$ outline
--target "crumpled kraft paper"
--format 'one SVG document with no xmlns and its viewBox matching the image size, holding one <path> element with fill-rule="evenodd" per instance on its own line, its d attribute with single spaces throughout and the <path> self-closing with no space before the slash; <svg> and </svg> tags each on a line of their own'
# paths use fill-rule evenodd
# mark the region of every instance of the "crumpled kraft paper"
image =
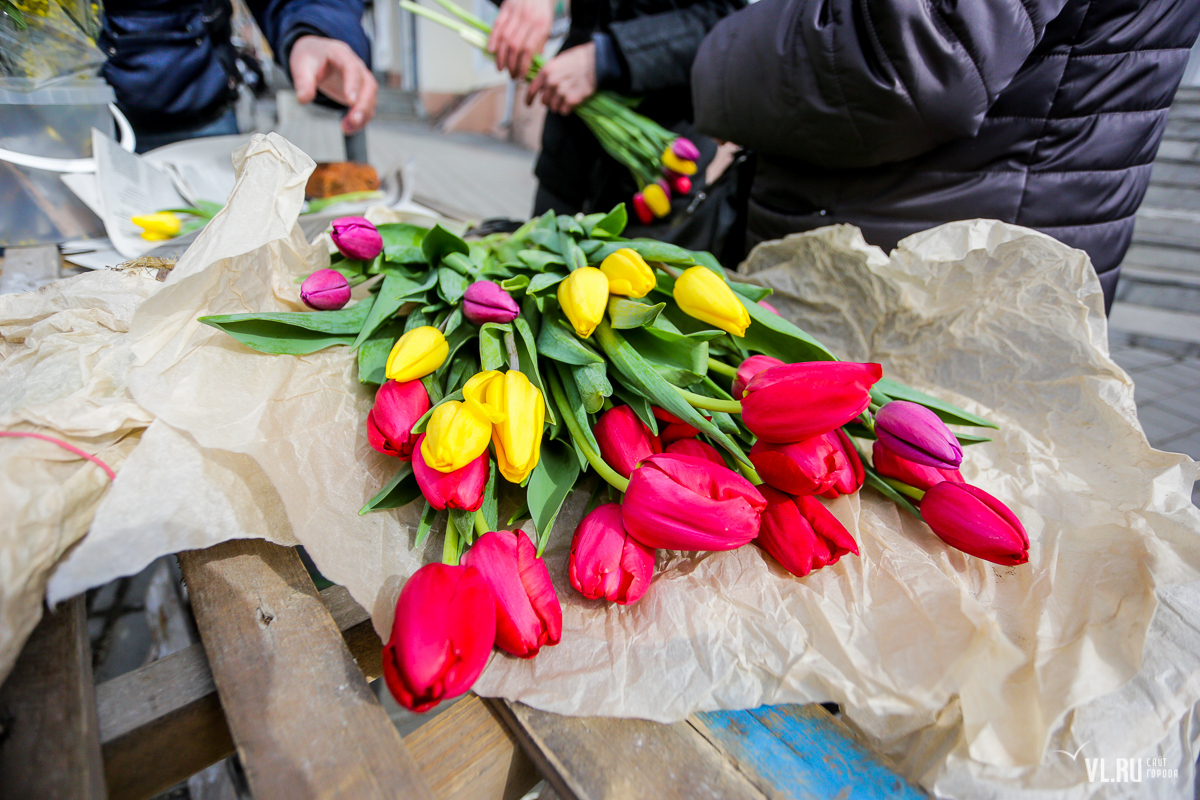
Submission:
<svg viewBox="0 0 1200 800">
<path fill-rule="evenodd" d="M 1200 576 L 1200 514 L 1189 502 L 1197 467 L 1186 457 L 1152 450 L 1137 424 L 1130 380 L 1107 356 L 1099 290 L 1084 256 L 1038 233 L 1000 223 L 975 221 L 948 225 L 905 240 L 890 259 L 848 227 L 826 229 L 759 246 L 743 268 L 778 291 L 771 301 L 846 358 L 881 360 L 888 374 L 993 418 L 1004 426 L 993 443 L 969 447 L 965 476 L 1009 504 L 1025 522 L 1033 542 L 1029 565 L 1003 569 L 948 549 L 922 525 L 868 490 L 830 505 L 859 540 L 862 554 L 800 580 L 751 547 L 724 554 L 660 554 L 660 574 L 643 600 L 629 609 L 581 599 L 567 585 L 565 561 L 584 498 L 571 498 L 546 554 L 564 606 L 563 642 L 529 661 L 495 655 L 475 688 L 560 713 L 623 715 L 675 721 L 698 709 L 821 700 L 842 702 L 849 719 L 878 744 L 901 756 L 904 773 L 948 796 L 1017 796 L 1023 789 L 1091 795 L 1083 768 L 1050 751 L 1104 727 L 1107 757 L 1170 754 L 1190 779 L 1192 708 L 1200 697 L 1200 643 L 1176 604 L 1156 612 L 1156 593 L 1180 600 Z M 127 336 L 129 394 L 155 421 L 142 437 L 153 458 L 134 452 L 98 511 L 90 533 L 64 566 L 88 553 L 70 581 L 50 585 L 50 597 L 63 597 L 186 546 L 238 536 L 295 537 L 330 579 L 345 584 L 386 638 L 398 589 L 420 562 L 437 559 L 436 533 L 423 552 L 410 551 L 416 521 L 413 509 L 355 515 L 397 466 L 367 445 L 364 422 L 373 392 L 357 383 L 352 355 L 340 348 L 298 358 L 259 354 L 194 321 L 201 314 L 297 309 L 296 277 L 318 258 L 292 224 L 310 162 L 278 137 L 256 138 L 242 158 L 238 189 L 161 289 L 136 309 Z M 149 498 L 168 498 L 136 511 L 150 552 L 122 550 L 119 524 Z M 197 525 L 187 493 L 206 491 L 211 525 Z M 1155 712 L 1133 724 L 1107 713 L 1147 707 Z M 238 495 L 266 499 L 249 512 Z"/>
</svg>

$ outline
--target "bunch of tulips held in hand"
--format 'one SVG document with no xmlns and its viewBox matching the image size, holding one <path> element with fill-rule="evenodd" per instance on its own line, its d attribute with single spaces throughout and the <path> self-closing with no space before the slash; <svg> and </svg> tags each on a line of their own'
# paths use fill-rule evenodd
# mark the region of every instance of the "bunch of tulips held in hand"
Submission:
<svg viewBox="0 0 1200 800">
<path fill-rule="evenodd" d="M 625 206 L 607 214 L 539 217 L 513 233 L 468 241 L 446 230 L 347 218 L 334 221 L 331 236 L 339 254 L 303 281 L 299 297 L 314 311 L 205 317 L 203 321 L 264 352 L 299 355 L 342 344 L 356 353 L 359 381 L 375 388 L 375 403 L 365 417 L 365 442 L 399 466 L 359 514 L 420 504 L 417 547 L 434 531 L 442 532 L 442 560 L 421 567 L 402 588 L 384 658 L 386 681 L 399 702 L 419 712 L 471 688 L 494 648 L 527 659 L 562 637 L 562 609 L 543 554 L 566 498 L 577 489 L 591 496 L 574 532 L 563 582 L 588 599 L 624 605 L 637 603 L 652 587 L 657 551 L 725 551 L 751 544 L 799 579 L 859 552 L 859 544 L 826 503 L 869 485 L 926 522 L 944 544 L 999 565 L 1024 564 L 1030 543 L 1018 518 L 996 498 L 962 479 L 963 445 L 988 440 L 947 426 L 996 427 L 979 417 L 884 377 L 880 364 L 844 362 L 773 309 L 763 287 L 731 279 L 711 256 L 655 241 L 624 239 Z M 945 557 L 946 548 L 931 538 L 924 543 L 931 557 Z"/>
</svg>

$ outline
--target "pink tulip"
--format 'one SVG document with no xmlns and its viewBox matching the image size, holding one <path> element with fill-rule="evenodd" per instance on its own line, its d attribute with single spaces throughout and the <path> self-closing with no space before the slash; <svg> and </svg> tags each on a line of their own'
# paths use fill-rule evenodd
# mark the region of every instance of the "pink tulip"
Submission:
<svg viewBox="0 0 1200 800">
<path fill-rule="evenodd" d="M 731 395 L 736 400 L 742 399 L 746 385 L 757 374 L 771 367 L 783 365 L 785 363 L 779 359 L 764 355 L 755 355 L 747 358 L 738 367 L 732 384 Z"/>
<path fill-rule="evenodd" d="M 827 361 L 786 364 L 769 368 L 758 373 L 747 383 L 742 400 L 742 417 L 747 428 L 762 440 L 779 443 L 795 442 L 828 432 L 849 422 L 868 408 L 870 401 L 869 388 L 883 376 L 880 364 Z"/>
<path fill-rule="evenodd" d="M 368 261 L 373 259 L 383 251 L 382 237 L 373 223 L 362 217 L 344 217 L 335 220 L 332 224 L 331 238 L 339 251 L 345 258 L 361 261 Z"/>
<path fill-rule="evenodd" d="M 940 469 L 958 469 L 962 460 L 962 448 L 956 437 L 933 411 L 919 404 L 906 401 L 891 401 L 882 406 L 875 416 L 875 431 L 877 436 L 893 453 L 912 462 Z"/>
<path fill-rule="evenodd" d="M 692 189 L 692 182 L 690 177 L 685 175 L 679 174 L 669 170 L 665 170 L 669 182 L 675 193 L 682 195 L 686 195 L 690 193 Z"/>
<path fill-rule="evenodd" d="M 677 137 L 672 143 L 671 148 L 674 155 L 680 159 L 690 161 L 697 161 L 700 157 L 700 152 L 694 143 L 688 139 L 683 137 Z"/>
<path fill-rule="evenodd" d="M 841 523 L 814 497 L 793 498 L 770 487 L 761 487 L 768 506 L 763 514 L 760 534 L 756 543 L 770 554 L 789 572 L 802 577 L 814 570 L 836 563 L 846 553 L 859 554 L 857 543 Z"/>
<path fill-rule="evenodd" d="M 504 651 L 522 658 L 530 658 L 536 655 L 542 646 L 553 646 L 561 640 L 562 614 L 560 605 L 544 561 L 536 556 L 536 549 L 522 530 L 484 533 L 461 560 L 463 564 L 478 570 L 491 590 L 495 604 L 495 645 Z"/>
<path fill-rule="evenodd" d="M 841 429 L 797 442 L 782 444 L 759 441 L 750 449 L 749 457 L 756 470 L 767 484 L 788 494 L 800 496 L 823 495 L 832 498 L 859 490 L 865 476 L 861 461 L 845 434 Z"/>
<path fill-rule="evenodd" d="M 621 506 L 616 503 L 607 503 L 597 507 L 580 522 L 574 534 L 569 564 L 569 578 L 572 586 L 585 597 L 592 599 L 603 599 L 620 604 L 636 603 L 645 593 L 653 576 L 655 560 L 654 550 L 628 535 L 623 524 Z"/>
<path fill-rule="evenodd" d="M 468 567 L 431 563 L 422 567 L 407 581 L 398 598 L 391 635 L 383 650 L 383 673 L 387 686 L 399 703 L 416 713 L 427 711 L 443 699 L 454 697 L 468 691 L 486 665 L 495 639 L 496 623 L 492 593 L 479 571 Z"/>
<path fill-rule="evenodd" d="M 338 271 L 331 269 L 320 269 L 311 274 L 301 283 L 300 295 L 303 302 L 308 306 L 316 310 L 336 310 L 342 308 L 350 301 L 351 289 L 347 278 Z"/>
<path fill-rule="evenodd" d="M 771 304 L 765 300 L 761 300 L 756 303 L 761 307 L 778 316 L 781 316 L 779 311 Z"/>
<path fill-rule="evenodd" d="M 1006 505 L 981 489 L 965 483 L 946 480 L 935 484 L 927 490 L 920 504 L 921 516 L 936 535 L 949 545 L 968 554 L 1001 565 L 1012 566 L 1026 563 L 1028 559 L 1029 539 L 1020 521 Z"/>
<path fill-rule="evenodd" d="M 649 457 L 632 473 L 622 506 L 623 518 L 627 532 L 646 546 L 658 549 L 715 551 L 735 549 L 758 536 L 759 517 L 765 505 L 762 495 L 749 481 L 727 468 L 699 458 L 672 454 L 662 454 Z"/>
<path fill-rule="evenodd" d="M 508 323 L 520 315 L 520 308 L 511 295 L 495 282 L 483 280 L 474 282 L 467 288 L 463 297 L 462 310 L 467 319 L 478 325 L 490 322 L 499 323 Z"/>
<path fill-rule="evenodd" d="M 681 439 L 673 442 L 665 448 L 664 452 L 704 459 L 724 467 L 726 463 L 718 451 L 710 445 L 693 438 L 691 439 Z"/>
<path fill-rule="evenodd" d="M 428 466 L 421 451 L 421 445 L 426 435 L 422 433 L 413 446 L 412 455 L 413 471 L 422 494 L 431 506 L 440 510 L 448 508 L 469 511 L 478 510 L 482 503 L 489 473 L 489 457 L 486 451 L 462 468 L 444 473 Z"/>
<path fill-rule="evenodd" d="M 659 440 L 639 418 L 631 407 L 622 405 L 610 409 L 601 414 L 593 429 L 603 460 L 626 479 L 642 460 L 662 451 Z"/>
<path fill-rule="evenodd" d="M 374 405 L 367 417 L 367 431 L 369 444 L 378 452 L 405 460 L 410 460 L 417 436 L 411 432 L 412 427 L 431 408 L 427 392 L 421 381 L 417 380 L 402 383 L 387 379 L 377 392 Z"/>
<path fill-rule="evenodd" d="M 665 446 L 681 439 L 693 438 L 699 435 L 700 431 L 664 409 L 655 406 L 651 409 L 658 422 L 667 424 L 659 424 L 659 439 L 661 444 Z"/>
<path fill-rule="evenodd" d="M 915 463 L 896 455 L 882 441 L 876 440 L 873 445 L 872 460 L 874 468 L 880 475 L 897 480 L 921 490 L 926 491 L 935 484 L 948 480 L 960 483 L 966 482 L 959 470 L 944 470 Z"/>
</svg>

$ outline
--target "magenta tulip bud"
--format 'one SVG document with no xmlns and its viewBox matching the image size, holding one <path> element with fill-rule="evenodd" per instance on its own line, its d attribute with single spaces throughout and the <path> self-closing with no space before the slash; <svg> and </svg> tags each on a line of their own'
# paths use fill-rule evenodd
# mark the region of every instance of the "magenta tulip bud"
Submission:
<svg viewBox="0 0 1200 800">
<path fill-rule="evenodd" d="M 727 464 L 718 451 L 710 445 L 693 438 L 684 438 L 673 442 L 664 448 L 664 452 L 704 459 L 723 467 Z"/>
<path fill-rule="evenodd" d="M 832 499 L 841 494 L 849 494 L 860 488 L 865 476 L 860 459 L 845 434 L 840 430 L 796 442 L 779 444 L 759 440 L 750 450 L 749 457 L 756 470 L 766 483 L 775 489 L 797 496 L 825 495 Z"/>
<path fill-rule="evenodd" d="M 785 363 L 779 359 L 764 355 L 755 355 L 747 358 L 738 367 L 732 384 L 731 395 L 736 400 L 741 400 L 747 383 L 760 372 L 771 367 L 781 365 Z"/>
<path fill-rule="evenodd" d="M 873 445 L 872 462 L 875 469 L 880 475 L 897 480 L 926 492 L 933 485 L 947 480 L 960 483 L 966 482 L 959 470 L 944 470 L 910 461 L 895 454 L 883 442 L 876 440 Z"/>
<path fill-rule="evenodd" d="M 440 510 L 448 508 L 475 512 L 481 506 L 489 474 L 489 457 L 486 451 L 465 466 L 450 472 L 440 472 L 427 464 L 420 448 L 426 434 L 421 434 L 412 448 L 412 459 L 413 471 L 420 491 L 431 506 Z"/>
<path fill-rule="evenodd" d="M 520 308 L 512 296 L 496 283 L 491 281 L 482 280 L 473 283 L 467 288 L 463 297 L 462 310 L 467 319 L 478 325 L 490 322 L 497 323 L 508 323 L 520 315 Z"/>
<path fill-rule="evenodd" d="M 759 517 L 766 504 L 762 494 L 744 478 L 726 467 L 701 459 L 683 455 L 659 454 L 646 459 L 632 474 L 622 504 L 622 516 L 628 533 L 646 546 L 657 549 L 717 551 L 736 549 L 758 536 Z"/>
<path fill-rule="evenodd" d="M 757 374 L 747 383 L 741 400 L 743 421 L 750 431 L 764 441 L 780 443 L 795 442 L 834 430 L 859 416 L 870 404 L 869 389 L 883 376 L 880 364 L 829 361 L 786 364 L 769 368 Z"/>
<path fill-rule="evenodd" d="M 371 261 L 383 251 L 382 237 L 374 224 L 362 217 L 344 217 L 335 220 L 332 224 L 331 237 L 339 252 L 346 258 L 361 261 Z"/>
<path fill-rule="evenodd" d="M 496 637 L 496 618 L 492 593 L 479 571 L 468 567 L 431 563 L 422 567 L 407 581 L 398 598 L 391 635 L 383 650 L 382 666 L 386 684 L 399 704 L 417 713 L 427 711 L 442 700 L 460 695 L 469 690 L 487 663 Z"/>
<path fill-rule="evenodd" d="M 946 480 L 935 484 L 927 490 L 920 504 L 921 516 L 937 536 L 951 546 L 968 554 L 1000 565 L 1013 566 L 1028 562 L 1029 539 L 1020 521 L 1006 505 L 981 489 L 968 484 Z"/>
<path fill-rule="evenodd" d="M 659 441 L 664 447 L 676 441 L 683 439 L 693 438 L 699 435 L 700 431 L 664 409 L 654 406 L 651 411 L 659 422 Z"/>
<path fill-rule="evenodd" d="M 536 556 L 536 549 L 522 530 L 484 533 L 461 560 L 464 565 L 479 570 L 495 599 L 496 646 L 515 657 L 528 658 L 535 656 L 542 646 L 551 646 L 560 642 L 562 627 L 561 607 L 544 561 Z"/>
<path fill-rule="evenodd" d="M 885 404 L 875 415 L 875 431 L 878 438 L 895 454 L 912 462 L 940 469 L 958 469 L 962 460 L 962 449 L 957 439 L 942 420 L 931 410 L 919 404 L 906 401 L 892 401 Z"/>
<path fill-rule="evenodd" d="M 841 523 L 814 497 L 793 498 L 770 487 L 760 487 L 768 505 L 762 516 L 760 535 L 754 542 L 770 554 L 788 571 L 795 575 L 802 577 L 817 569 L 836 563 L 846 553 L 859 554 L 857 543 Z"/>
<path fill-rule="evenodd" d="M 417 380 L 402 383 L 388 380 L 377 391 L 374 405 L 367 417 L 368 442 L 378 452 L 405 460 L 411 459 L 417 436 L 410 430 L 430 408 L 429 397 L 423 384 Z"/>
<path fill-rule="evenodd" d="M 677 137 L 673 142 L 671 147 L 674 155 L 680 159 L 694 162 L 699 159 L 701 154 L 696 145 L 686 138 L 682 137 Z"/>
<path fill-rule="evenodd" d="M 628 478 L 640 462 L 652 455 L 663 452 L 659 440 L 639 418 L 631 407 L 624 405 L 609 409 L 600 415 L 593 429 L 603 460 L 623 477 Z"/>
<path fill-rule="evenodd" d="M 586 598 L 606 600 L 620 604 L 631 604 L 637 602 L 647 590 L 653 576 L 655 559 L 654 550 L 642 544 L 628 534 L 623 524 L 621 506 L 616 503 L 607 503 L 597 507 L 582 520 L 574 533 L 569 564 L 569 578 L 572 586 Z"/>
<path fill-rule="evenodd" d="M 304 279 L 300 291 L 301 300 L 308 306 L 316 310 L 336 310 L 345 306 L 351 297 L 351 289 L 347 278 L 338 271 L 331 269 L 322 269 L 314 272 Z"/>
<path fill-rule="evenodd" d="M 658 186 L 662 189 L 663 193 L 668 201 L 670 200 L 672 195 L 671 184 L 665 179 L 660 178 L 657 182 Z"/>
<path fill-rule="evenodd" d="M 781 316 L 778 310 L 771 304 L 765 300 L 760 300 L 757 304 L 761 307 L 778 316 Z"/>
</svg>

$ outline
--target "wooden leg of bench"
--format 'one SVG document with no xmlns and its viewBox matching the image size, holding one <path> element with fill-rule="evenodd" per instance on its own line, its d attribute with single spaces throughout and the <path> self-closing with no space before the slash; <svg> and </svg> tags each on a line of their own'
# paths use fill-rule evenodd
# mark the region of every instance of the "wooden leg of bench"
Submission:
<svg viewBox="0 0 1200 800">
<path fill-rule="evenodd" d="M 44 616 L 27 643 L 0 694 L 0 799 L 35 798 L 47 800 L 101 800 L 106 797 L 84 599 L 78 595 Z"/>
</svg>

